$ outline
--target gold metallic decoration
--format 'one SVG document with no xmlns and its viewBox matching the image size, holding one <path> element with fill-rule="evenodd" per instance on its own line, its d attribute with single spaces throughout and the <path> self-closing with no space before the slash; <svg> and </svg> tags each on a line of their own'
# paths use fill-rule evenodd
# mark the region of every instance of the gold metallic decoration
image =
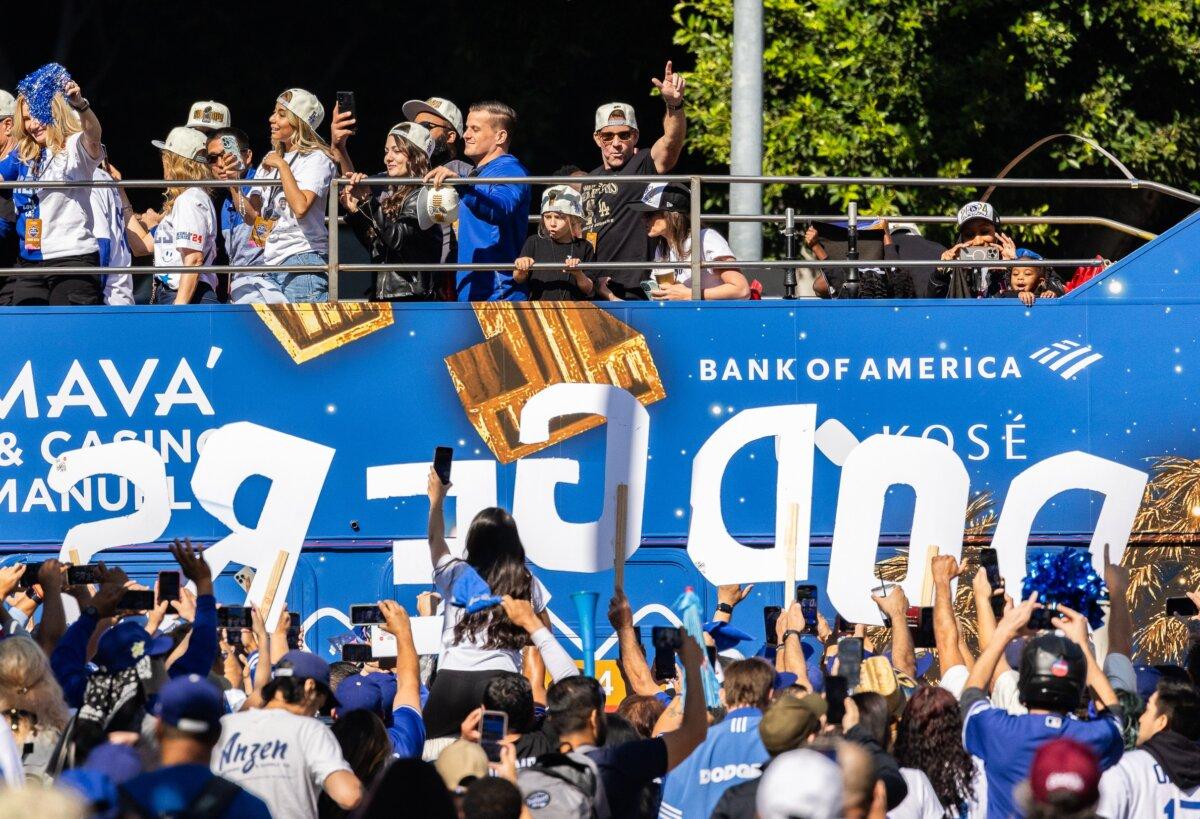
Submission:
<svg viewBox="0 0 1200 819">
<path fill-rule="evenodd" d="M 509 463 L 605 423 L 601 416 L 583 415 L 554 419 L 548 442 L 526 445 L 519 442 L 520 413 L 528 400 L 548 386 L 559 383 L 610 384 L 627 390 L 645 406 L 667 395 L 643 335 L 596 306 L 585 303 L 561 302 L 493 302 L 473 304 L 486 341 L 445 358 L 453 384 L 473 426 L 501 463 Z"/>
<path fill-rule="evenodd" d="M 254 304 L 255 311 L 295 362 L 301 364 L 393 324 L 392 306 L 388 303 L 342 303 L 291 304 Z"/>
</svg>

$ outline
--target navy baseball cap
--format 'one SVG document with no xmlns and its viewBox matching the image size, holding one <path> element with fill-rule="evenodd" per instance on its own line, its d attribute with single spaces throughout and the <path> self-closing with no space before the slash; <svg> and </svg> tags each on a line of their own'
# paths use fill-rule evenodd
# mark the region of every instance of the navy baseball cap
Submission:
<svg viewBox="0 0 1200 819">
<path fill-rule="evenodd" d="M 317 655 L 307 651 L 296 649 L 287 652 L 276 664 L 272 672 L 272 679 L 291 677 L 302 680 L 311 679 L 323 687 L 327 693 L 331 705 L 337 706 L 339 704 L 330 686 L 330 668 L 327 662 Z"/>
<path fill-rule="evenodd" d="M 189 674 L 169 681 L 160 689 L 153 713 L 166 724 L 188 733 L 205 734 L 219 729 L 221 718 L 225 711 L 223 694 L 215 684 L 196 674 Z"/>
<path fill-rule="evenodd" d="M 386 707 L 383 690 L 378 681 L 367 676 L 358 675 L 344 679 L 336 691 L 336 697 L 338 701 L 338 712 L 340 717 L 357 710 L 364 710 L 372 712 L 382 717 L 386 712 Z"/>
<path fill-rule="evenodd" d="M 97 651 L 93 659 L 94 663 L 108 672 L 115 672 L 134 667 L 144 656 L 154 657 L 169 653 L 175 646 L 174 640 L 168 636 L 151 636 L 140 623 L 129 621 L 124 621 L 105 632 L 99 640 Z"/>
</svg>

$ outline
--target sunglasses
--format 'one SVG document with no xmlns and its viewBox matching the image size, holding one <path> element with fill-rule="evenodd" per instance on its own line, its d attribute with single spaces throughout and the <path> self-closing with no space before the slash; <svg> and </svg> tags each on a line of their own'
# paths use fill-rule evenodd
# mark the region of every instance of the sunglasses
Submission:
<svg viewBox="0 0 1200 819">
<path fill-rule="evenodd" d="M 626 143 L 632 141 L 636 135 L 636 131 L 630 129 L 616 132 L 597 132 L 597 135 L 603 144 L 610 144 L 616 139 Z"/>
<path fill-rule="evenodd" d="M 216 164 L 224 155 L 224 153 L 207 153 L 207 159 L 210 164 Z"/>
</svg>

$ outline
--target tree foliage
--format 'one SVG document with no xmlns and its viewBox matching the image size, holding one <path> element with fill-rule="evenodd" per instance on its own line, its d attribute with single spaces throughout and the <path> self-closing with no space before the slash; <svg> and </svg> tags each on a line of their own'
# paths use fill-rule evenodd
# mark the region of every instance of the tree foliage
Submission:
<svg viewBox="0 0 1200 819">
<path fill-rule="evenodd" d="M 1199 191 L 1200 114 L 1195 101 L 1200 70 L 1200 3 L 1192 0 L 764 0 L 764 174 L 991 176 L 1036 139 L 1063 131 L 1091 137 L 1117 155 L 1137 176 Z M 729 0 L 685 0 L 676 5 L 676 42 L 695 56 L 695 71 L 689 78 L 690 147 L 716 166 L 729 164 L 733 3 Z M 948 189 L 783 189 L 776 185 L 766 191 L 768 207 L 842 205 L 853 197 L 875 212 L 952 213 L 968 194 Z M 1071 140 L 1051 143 L 1013 175 L 1113 176 L 1102 156 L 1084 143 Z M 1008 208 L 1035 212 L 1070 199 L 1043 191 L 1009 192 L 992 196 Z"/>
</svg>

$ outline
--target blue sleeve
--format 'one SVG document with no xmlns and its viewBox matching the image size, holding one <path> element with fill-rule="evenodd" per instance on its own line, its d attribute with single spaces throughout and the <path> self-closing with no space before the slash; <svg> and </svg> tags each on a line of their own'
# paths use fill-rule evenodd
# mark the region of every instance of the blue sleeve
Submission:
<svg viewBox="0 0 1200 819">
<path fill-rule="evenodd" d="M 267 804 L 256 796 L 243 789 L 235 798 L 225 815 L 245 819 L 273 819 Z"/>
<path fill-rule="evenodd" d="M 461 202 L 483 221 L 492 224 L 500 224 L 519 209 L 522 203 L 526 201 L 523 189 L 528 186 L 510 184 L 470 186 L 473 189 L 461 195 Z"/>
<path fill-rule="evenodd" d="M 1107 715 L 1087 723 L 1091 731 L 1087 743 L 1096 753 L 1100 759 L 1100 769 L 1103 771 L 1117 764 L 1123 755 L 1124 749 L 1124 742 L 1120 726 L 1120 717 Z"/>
<path fill-rule="evenodd" d="M 992 707 L 990 701 L 982 699 L 972 704 L 964 719 L 963 736 L 964 748 L 970 753 L 986 761 L 989 743 L 988 739 L 995 739 L 994 735 L 997 731 L 996 717 L 1008 716 Z"/>
<path fill-rule="evenodd" d="M 173 678 L 193 673 L 206 677 L 212 669 L 218 651 L 216 607 L 214 595 L 199 595 L 196 601 L 196 611 L 188 646 L 185 652 L 168 670 L 169 676 Z"/>
<path fill-rule="evenodd" d="M 393 725 L 387 729 L 390 738 L 392 742 L 394 754 L 400 758 L 421 758 L 426 737 L 426 730 L 421 714 L 410 706 L 403 706 L 393 712 Z"/>
<path fill-rule="evenodd" d="M 112 240 L 104 238 L 98 238 L 97 242 L 99 249 L 100 262 L 99 266 L 103 268 L 109 267 L 112 257 Z"/>
<path fill-rule="evenodd" d="M 87 614 L 82 614 L 67 630 L 59 641 L 50 658 L 51 667 L 56 679 L 63 690 L 64 698 L 68 705 L 75 708 L 82 707 L 88 674 L 86 668 L 88 643 L 97 625 L 97 619 Z"/>
<path fill-rule="evenodd" d="M 19 177 L 20 163 L 16 149 L 14 149 L 0 161 L 0 177 L 6 181 L 14 181 Z"/>
</svg>

